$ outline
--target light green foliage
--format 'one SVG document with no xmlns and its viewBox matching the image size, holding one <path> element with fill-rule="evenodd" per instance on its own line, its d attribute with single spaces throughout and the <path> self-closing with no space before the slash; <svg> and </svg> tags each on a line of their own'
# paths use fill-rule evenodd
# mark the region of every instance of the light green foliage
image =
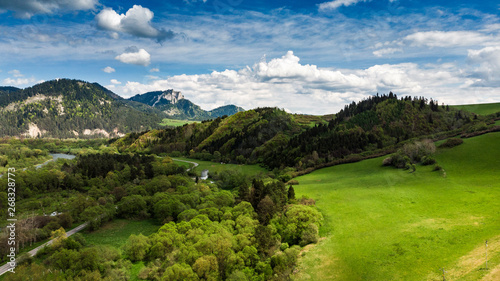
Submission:
<svg viewBox="0 0 500 281">
<path fill-rule="evenodd" d="M 435 158 L 447 174 L 432 172 L 432 166 L 421 167 L 414 173 L 382 167 L 380 158 L 322 169 L 298 178 L 300 185 L 294 186 L 297 197 L 306 195 L 317 200 L 316 205 L 326 218 L 319 234 L 327 238 L 306 254 L 299 264 L 300 271 L 295 280 L 408 280 L 428 280 L 429 276 L 439 277 L 440 268 L 448 269 L 455 266 L 465 256 L 474 249 L 484 247 L 484 241 L 498 236 L 500 225 L 498 218 L 500 187 L 498 179 L 498 156 L 500 152 L 500 133 L 491 133 L 465 140 L 462 145 L 447 149 L 438 149 Z M 469 272 L 463 271 L 457 275 L 457 280 L 480 280 L 489 271 L 481 270 L 483 256 L 476 258 L 477 267 Z M 490 258 L 497 260 L 491 267 L 499 263 L 499 254 L 490 252 Z"/>
<path fill-rule="evenodd" d="M 321 223 L 323 219 L 322 215 L 314 206 L 298 205 L 290 205 L 281 219 L 272 221 L 280 231 L 279 231 L 282 235 L 283 241 L 292 244 L 301 244 L 302 247 L 307 244 L 316 242 L 318 238 L 318 227 Z"/>
<path fill-rule="evenodd" d="M 198 276 L 196 274 L 189 265 L 188 265 L 184 263 L 179 264 L 177 263 L 172 266 L 168 267 L 165 271 L 161 279 L 163 281 L 194 281 L 199 280 Z"/>
<path fill-rule="evenodd" d="M 200 278 L 203 278 L 208 281 L 209 280 L 218 280 L 218 271 L 219 271 L 217 259 L 214 255 L 211 255 L 207 256 L 203 256 L 197 259 L 193 265 L 193 269 Z"/>
<path fill-rule="evenodd" d="M 147 237 L 141 234 L 138 235 L 132 234 L 128 239 L 126 243 L 123 248 L 124 252 L 124 253 L 127 257 L 129 259 L 134 262 L 137 261 L 143 260 L 149 250 L 150 245 L 149 241 Z"/>
<path fill-rule="evenodd" d="M 27 146 L 19 140 L 15 139 L 0 139 L 0 173 L 3 173 L 7 171 L 9 167 L 13 167 L 19 171 L 25 168 L 29 168 L 35 165 L 43 163 L 48 160 L 52 159 L 47 150 L 35 148 L 31 148 Z"/>
<path fill-rule="evenodd" d="M 164 118 L 160 124 L 160 125 L 165 126 L 171 126 L 175 127 L 182 126 L 186 124 L 197 123 L 199 123 L 199 121 L 186 120 L 182 120 L 172 119 Z"/>
</svg>

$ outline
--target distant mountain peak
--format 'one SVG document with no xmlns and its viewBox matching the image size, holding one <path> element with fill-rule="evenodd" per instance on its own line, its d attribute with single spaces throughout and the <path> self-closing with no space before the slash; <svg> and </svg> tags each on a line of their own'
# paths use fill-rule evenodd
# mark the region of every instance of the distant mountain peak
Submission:
<svg viewBox="0 0 500 281">
<path fill-rule="evenodd" d="M 172 89 L 168 89 L 170 90 L 149 92 L 144 94 L 139 94 L 134 96 L 130 98 L 130 100 L 139 102 L 155 107 L 162 105 L 171 104 L 176 104 L 180 100 L 184 99 L 183 94 L 179 91 L 175 91 Z"/>
<path fill-rule="evenodd" d="M 168 89 L 170 90 L 149 92 L 143 94 L 139 94 L 129 98 L 129 100 L 145 104 L 160 110 L 171 118 L 185 120 L 206 120 L 215 118 L 226 115 L 229 116 L 245 109 L 232 105 L 228 105 L 209 111 L 204 110 L 184 97 L 180 91 L 175 91 L 172 89 Z"/>
<path fill-rule="evenodd" d="M 164 91 L 159 95 L 158 96 L 157 100 L 152 106 L 154 107 L 157 103 L 161 102 L 161 99 L 164 99 L 170 101 L 171 104 L 174 104 L 178 102 L 179 100 L 184 99 L 184 97 L 180 91 L 174 91 L 173 89 L 169 89 L 169 90 Z"/>
</svg>

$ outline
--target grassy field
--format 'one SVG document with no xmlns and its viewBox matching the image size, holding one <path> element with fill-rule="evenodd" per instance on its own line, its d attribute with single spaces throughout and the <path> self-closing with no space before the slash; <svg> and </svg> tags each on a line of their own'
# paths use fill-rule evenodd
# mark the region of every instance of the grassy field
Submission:
<svg viewBox="0 0 500 281">
<path fill-rule="evenodd" d="M 306 195 L 315 199 L 318 207 L 325 217 L 324 225 L 320 228 L 320 235 L 325 238 L 316 246 L 304 250 L 293 280 L 443 280 L 441 268 L 445 268 L 447 280 L 499 280 L 500 274 L 500 179 L 498 171 L 500 164 L 500 133 L 492 133 L 465 140 L 463 144 L 455 148 L 439 150 L 436 156 L 438 163 L 446 172 L 433 172 L 431 167 L 418 166 L 415 173 L 381 166 L 383 158 L 379 158 L 322 169 L 296 179 L 301 183 L 295 189 L 297 196 Z M 485 265 L 485 240 L 489 240 L 489 267 L 493 270 L 481 270 Z"/>
<path fill-rule="evenodd" d="M 266 169 L 257 165 L 251 165 L 229 164 L 221 164 L 216 162 L 206 161 L 188 158 L 178 157 L 174 158 L 177 159 L 195 162 L 199 164 L 195 169 L 196 173 L 201 173 L 202 170 L 208 169 L 209 173 L 213 173 L 218 172 L 225 170 L 231 170 L 243 173 L 247 175 L 252 176 L 260 174 L 265 174 L 269 172 Z M 183 162 L 175 162 L 180 164 Z M 185 165 L 189 165 L 187 162 Z"/>
<path fill-rule="evenodd" d="M 161 226 L 154 220 L 140 220 L 140 221 L 120 219 L 116 219 L 105 224 L 99 229 L 92 232 L 81 232 L 86 240 L 88 245 L 107 245 L 119 248 L 124 245 L 131 234 L 142 234 L 147 236 L 157 231 Z"/>
<path fill-rule="evenodd" d="M 199 123 L 201 121 L 183 120 L 172 119 L 164 118 L 160 124 L 160 125 L 165 126 L 173 126 L 175 127 L 182 126 L 185 124 L 195 123 Z"/>
<path fill-rule="evenodd" d="M 475 113 L 481 115 L 486 115 L 498 112 L 500 111 L 500 103 L 490 103 L 488 104 L 484 104 L 466 105 L 462 105 L 450 106 L 453 108 L 466 111 Z"/>
</svg>

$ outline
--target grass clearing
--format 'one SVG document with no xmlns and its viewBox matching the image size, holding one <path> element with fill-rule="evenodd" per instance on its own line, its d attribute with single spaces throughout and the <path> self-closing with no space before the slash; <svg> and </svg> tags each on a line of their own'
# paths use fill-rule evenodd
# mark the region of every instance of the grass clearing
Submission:
<svg viewBox="0 0 500 281">
<path fill-rule="evenodd" d="M 460 110 L 462 110 L 475 113 L 481 115 L 487 115 L 498 112 L 500 111 L 500 103 L 490 103 L 486 104 L 482 104 L 464 105 L 460 105 L 450 106 L 453 108 Z"/>
<path fill-rule="evenodd" d="M 442 280 L 441 267 L 457 276 L 448 280 L 479 280 L 495 272 L 480 269 L 485 257 L 480 255 L 485 240 L 495 241 L 500 234 L 500 177 L 497 170 L 500 165 L 500 133 L 491 133 L 465 140 L 462 145 L 449 149 L 440 149 L 436 155 L 437 162 L 446 171 L 433 173 L 432 166 L 418 166 L 415 173 L 381 166 L 383 157 L 318 170 L 310 174 L 296 178 L 301 184 L 294 187 L 297 196 L 306 195 L 316 200 L 317 206 L 326 218 L 320 230 L 320 235 L 327 238 L 301 257 L 294 280 Z M 500 251 L 493 247 L 489 253 L 490 267 L 494 268 L 500 264 Z M 467 267 L 471 269 L 466 272 L 458 271 Z"/>
<path fill-rule="evenodd" d="M 162 126 L 172 126 L 176 127 L 186 125 L 184 124 L 198 123 L 201 121 L 186 120 L 182 120 L 172 119 L 164 118 L 160 124 Z"/>
<path fill-rule="evenodd" d="M 176 159 L 194 162 L 200 164 L 193 170 L 199 174 L 202 170 L 208 169 L 210 173 L 214 173 L 219 172 L 225 170 L 231 170 L 239 172 L 249 176 L 252 176 L 260 174 L 267 174 L 269 171 L 262 167 L 258 165 L 228 164 L 222 164 L 219 162 L 204 161 L 196 159 L 187 158 L 179 157 L 174 157 Z M 184 162 L 175 161 L 175 163 L 179 164 Z M 184 163 L 189 165 L 189 163 Z"/>
<path fill-rule="evenodd" d="M 138 278 L 138 275 L 141 269 L 145 267 L 145 265 L 143 261 L 139 261 L 141 262 L 134 263 L 130 269 L 130 277 L 129 281 L 135 281 L 144 280 Z"/>
<path fill-rule="evenodd" d="M 125 244 L 130 235 L 135 234 L 137 235 L 141 233 L 146 236 L 147 236 L 155 232 L 161 227 L 156 220 L 151 219 L 138 221 L 121 219 L 117 219 L 106 223 L 97 230 L 92 232 L 81 232 L 86 240 L 88 245 L 107 245 L 119 248 Z"/>
</svg>

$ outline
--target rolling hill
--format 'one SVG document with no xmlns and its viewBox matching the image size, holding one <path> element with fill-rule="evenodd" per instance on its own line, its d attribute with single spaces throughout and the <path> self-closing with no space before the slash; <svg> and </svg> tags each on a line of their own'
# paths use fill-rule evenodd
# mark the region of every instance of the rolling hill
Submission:
<svg viewBox="0 0 500 281">
<path fill-rule="evenodd" d="M 123 151 L 151 151 L 157 153 L 170 153 L 175 152 L 206 160 L 214 159 L 237 163 L 261 163 L 269 169 L 291 167 L 299 171 L 362 159 L 392 152 L 406 141 L 416 138 L 426 138 L 437 139 L 485 130 L 494 126 L 494 116 L 481 116 L 468 112 L 438 105 L 437 101 L 429 100 L 423 97 L 419 98 L 406 97 L 399 99 L 391 92 L 389 95 L 375 96 L 356 103 L 351 103 L 335 115 L 312 118 L 290 114 L 276 108 L 260 108 L 243 112 L 227 117 L 195 124 L 184 125 L 175 129 L 155 130 L 142 134 L 132 134 L 114 143 Z"/>
<path fill-rule="evenodd" d="M 500 131 L 471 138 L 464 139 L 464 143 L 456 147 L 438 149 L 435 156 L 437 162 L 444 170 L 434 172 L 431 166 L 418 166 L 415 173 L 382 166 L 383 157 L 317 170 L 307 175 L 295 178 L 300 184 L 295 186 L 296 197 L 307 196 L 316 200 L 316 205 L 325 217 L 324 225 L 320 229 L 320 235 L 325 238 L 318 245 L 305 252 L 292 280 L 443 280 L 441 268 L 446 271 L 446 280 L 499 280 L 491 277 L 498 271 L 500 262 L 500 221 L 498 217 L 500 189 L 498 178 Z M 485 270 L 485 240 L 489 241 L 489 270 Z"/>
</svg>

